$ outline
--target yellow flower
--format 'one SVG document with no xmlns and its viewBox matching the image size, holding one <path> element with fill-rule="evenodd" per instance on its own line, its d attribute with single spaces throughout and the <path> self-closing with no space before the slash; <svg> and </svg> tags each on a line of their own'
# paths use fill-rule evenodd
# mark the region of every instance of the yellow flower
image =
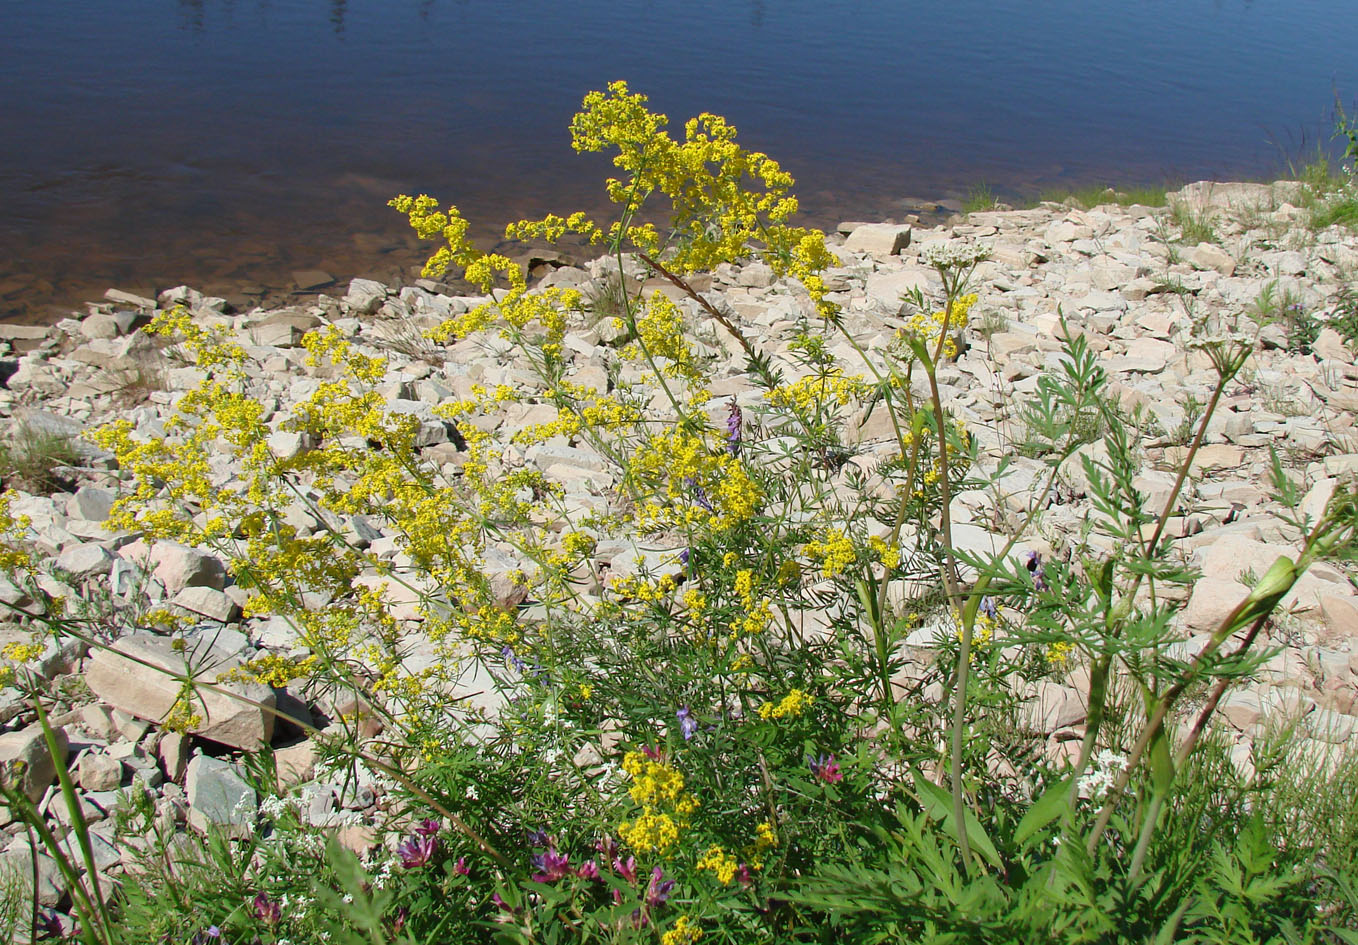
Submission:
<svg viewBox="0 0 1358 945">
<path fill-rule="evenodd" d="M 810 559 L 821 563 L 821 572 L 824 578 L 834 578 L 856 561 L 856 553 L 852 542 L 839 528 L 829 528 L 822 539 L 818 539 L 807 543 L 804 550 Z"/>
<path fill-rule="evenodd" d="M 760 718 L 765 720 L 791 718 L 799 717 L 814 701 L 814 697 L 802 690 L 794 688 L 776 705 L 770 702 L 761 705 L 758 711 Z"/>
<path fill-rule="evenodd" d="M 722 847 L 717 844 L 708 849 L 702 858 L 696 864 L 696 869 L 712 871 L 721 884 L 728 885 L 733 881 L 739 868 L 739 862 L 732 856 L 726 853 Z"/>
<path fill-rule="evenodd" d="M 680 916 L 672 928 L 665 932 L 661 939 L 661 945 L 694 945 L 702 936 L 702 929 L 695 923 L 691 922 L 687 916 Z"/>
</svg>

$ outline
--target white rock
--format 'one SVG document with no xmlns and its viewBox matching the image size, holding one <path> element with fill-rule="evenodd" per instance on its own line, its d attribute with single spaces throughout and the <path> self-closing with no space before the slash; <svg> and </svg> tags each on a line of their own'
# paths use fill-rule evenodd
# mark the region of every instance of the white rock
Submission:
<svg viewBox="0 0 1358 945">
<path fill-rule="evenodd" d="M 910 225 L 874 224 L 862 224 L 854 229 L 845 242 L 845 248 L 853 252 L 869 254 L 877 258 L 885 258 L 894 256 L 910 245 L 912 231 Z"/>
<path fill-rule="evenodd" d="M 201 830 L 206 830 L 210 825 L 225 829 L 232 834 L 243 835 L 253 829 L 258 808 L 256 794 L 245 779 L 239 767 L 206 755 L 198 755 L 187 765 L 185 786 L 190 806 L 189 823 Z"/>
<path fill-rule="evenodd" d="M 34 803 L 41 799 L 47 788 L 56 778 L 56 764 L 49 750 L 41 724 L 35 723 L 19 731 L 0 734 L 0 778 L 24 793 Z M 53 731 L 60 756 L 59 762 L 65 766 L 68 740 L 64 727 L 54 726 Z"/>
<path fill-rule="evenodd" d="M 352 280 L 344 300 L 354 314 L 366 316 L 374 314 L 387 298 L 387 287 L 381 283 L 373 280 L 357 278 Z"/>
<path fill-rule="evenodd" d="M 176 651 L 168 639 L 137 633 L 114 642 L 112 650 L 98 650 L 86 670 L 85 683 L 103 702 L 141 719 L 159 722 L 168 714 L 182 691 L 178 677 L 186 672 L 186 654 Z M 272 739 L 275 718 L 268 710 L 276 704 L 273 689 L 257 683 L 218 682 L 220 687 L 261 705 L 251 705 L 222 693 L 200 689 L 195 694 L 192 710 L 203 718 L 191 731 L 203 738 L 236 748 L 257 749 Z M 201 672 L 207 681 L 213 681 L 223 672 L 239 665 L 238 661 L 210 650 L 195 655 L 195 664 L 208 667 Z"/>
<path fill-rule="evenodd" d="M 163 584 L 167 593 L 173 595 L 187 587 L 206 587 L 221 590 L 225 583 L 225 567 L 221 561 L 213 556 L 172 541 L 159 541 L 152 548 L 149 557 L 155 577 Z"/>
<path fill-rule="evenodd" d="M 191 586 L 183 589 L 171 599 L 170 603 L 189 611 L 226 624 L 240 615 L 240 609 L 234 600 L 222 591 L 213 588 L 200 586 Z"/>
<path fill-rule="evenodd" d="M 110 573 L 115 557 L 102 546 L 91 543 L 81 543 L 65 548 L 54 562 L 56 568 L 69 574 L 74 578 L 81 580 L 97 575 Z"/>
<path fill-rule="evenodd" d="M 1234 273 L 1236 266 L 1235 260 L 1221 248 L 1210 243 L 1202 242 L 1185 252 L 1184 257 L 1194 268 L 1201 270 L 1214 270 L 1225 276 L 1230 276 Z"/>
</svg>

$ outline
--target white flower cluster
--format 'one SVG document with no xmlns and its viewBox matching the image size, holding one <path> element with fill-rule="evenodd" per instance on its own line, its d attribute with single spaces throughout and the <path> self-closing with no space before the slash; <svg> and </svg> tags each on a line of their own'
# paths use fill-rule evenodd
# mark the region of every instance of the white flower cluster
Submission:
<svg viewBox="0 0 1358 945">
<path fill-rule="evenodd" d="M 1090 768 L 1077 782 L 1077 794 L 1095 801 L 1102 800 L 1114 786 L 1118 776 L 1126 767 L 1127 759 L 1123 756 L 1108 750 L 1103 750 L 1096 755 Z"/>
<path fill-rule="evenodd" d="M 273 795 L 268 795 L 259 802 L 259 812 L 265 816 L 275 820 L 290 808 L 300 811 L 307 805 L 306 799 L 300 796 L 289 798 Z"/>
<path fill-rule="evenodd" d="M 920 251 L 920 259 L 924 264 L 936 269 L 960 269 L 969 267 L 990 257 L 991 253 L 990 249 L 979 244 L 968 241 L 940 241 L 925 244 Z"/>
</svg>

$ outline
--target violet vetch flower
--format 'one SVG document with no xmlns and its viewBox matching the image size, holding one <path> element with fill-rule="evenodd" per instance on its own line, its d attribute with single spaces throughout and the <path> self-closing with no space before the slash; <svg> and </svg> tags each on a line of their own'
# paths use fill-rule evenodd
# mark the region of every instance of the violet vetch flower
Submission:
<svg viewBox="0 0 1358 945">
<path fill-rule="evenodd" d="M 210 942 L 221 939 L 221 931 L 218 926 L 212 925 L 202 932 L 196 933 L 193 939 L 193 945 L 208 945 Z"/>
<path fill-rule="evenodd" d="M 1044 591 L 1048 589 L 1043 562 L 1040 554 L 1036 551 L 1029 551 L 1026 557 L 1025 566 L 1033 577 L 1035 588 L 1039 591 Z"/>
<path fill-rule="evenodd" d="M 583 879 L 596 880 L 599 878 L 599 869 L 596 861 L 592 859 L 582 864 L 576 871 L 576 875 Z"/>
<path fill-rule="evenodd" d="M 433 837 L 425 837 L 416 835 L 411 837 L 397 847 L 396 853 L 400 858 L 402 866 L 408 870 L 425 866 L 431 861 L 438 845 L 437 839 Z"/>
<path fill-rule="evenodd" d="M 993 598 L 989 596 L 983 596 L 979 606 L 979 613 L 984 615 L 993 620 L 998 618 L 998 611 L 997 606 Z"/>
<path fill-rule="evenodd" d="M 437 835 L 442 828 L 438 821 L 431 819 L 423 819 L 414 827 L 414 832 L 421 837 L 432 837 Z"/>
<path fill-rule="evenodd" d="M 541 848 L 548 848 L 555 847 L 551 837 L 541 830 L 533 830 L 528 833 L 527 839 L 529 844 L 534 847 Z"/>
<path fill-rule="evenodd" d="M 616 841 L 610 836 L 605 836 L 596 842 L 595 847 L 596 851 L 601 854 L 605 861 L 616 859 L 619 853 L 619 847 Z"/>
<path fill-rule="evenodd" d="M 728 451 L 734 456 L 738 456 L 740 452 L 743 433 L 743 417 L 740 407 L 732 397 L 726 423 L 726 442 Z"/>
<path fill-rule="evenodd" d="M 512 647 L 507 645 L 502 648 L 502 657 L 520 673 L 525 673 L 527 669 L 526 663 L 521 659 L 517 657 Z"/>
<path fill-rule="evenodd" d="M 262 891 L 256 895 L 253 904 L 256 918 L 272 925 L 278 924 L 281 920 L 281 903 L 270 900 L 267 894 Z"/>
<path fill-rule="evenodd" d="M 828 783 L 837 783 L 843 780 L 843 775 L 833 753 L 829 755 L 823 754 L 813 759 L 808 758 L 808 765 L 812 774 L 819 779 Z"/>
<path fill-rule="evenodd" d="M 698 481 L 691 477 L 685 477 L 685 484 L 690 490 L 696 503 L 707 512 L 714 513 L 715 511 L 704 489 Z"/>
<path fill-rule="evenodd" d="M 553 848 L 549 848 L 542 854 L 535 855 L 532 860 L 533 866 L 541 871 L 531 877 L 534 882 L 554 882 L 571 874 L 567 855 L 560 854 Z"/>
<path fill-rule="evenodd" d="M 657 866 L 653 869 L 647 889 L 645 901 L 648 907 L 655 908 L 668 900 L 671 891 L 675 885 L 675 881 L 663 879 L 664 874 L 661 867 Z"/>
<path fill-rule="evenodd" d="M 470 871 L 465 855 L 458 858 L 452 866 L 452 870 L 455 875 L 462 876 L 469 876 Z"/>
<path fill-rule="evenodd" d="M 679 722 L 681 734 L 686 741 L 691 740 L 697 732 L 698 726 L 697 720 L 693 718 L 688 706 L 683 706 L 677 711 L 676 716 Z"/>
</svg>

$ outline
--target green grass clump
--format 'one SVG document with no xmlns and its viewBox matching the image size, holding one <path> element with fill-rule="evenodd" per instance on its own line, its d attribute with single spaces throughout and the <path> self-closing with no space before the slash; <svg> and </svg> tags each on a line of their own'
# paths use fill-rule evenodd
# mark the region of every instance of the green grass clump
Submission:
<svg viewBox="0 0 1358 945">
<path fill-rule="evenodd" d="M 67 481 L 66 469 L 80 465 L 81 455 L 70 437 L 41 430 L 26 424 L 20 424 L 7 443 L 0 443 L 0 484 L 7 488 L 21 488 L 31 492 L 49 493 L 63 487 Z"/>
<path fill-rule="evenodd" d="M 963 213 L 969 213 L 990 210 L 994 208 L 997 202 L 997 197 L 990 187 L 983 181 L 970 188 L 967 197 L 963 202 Z"/>
</svg>

